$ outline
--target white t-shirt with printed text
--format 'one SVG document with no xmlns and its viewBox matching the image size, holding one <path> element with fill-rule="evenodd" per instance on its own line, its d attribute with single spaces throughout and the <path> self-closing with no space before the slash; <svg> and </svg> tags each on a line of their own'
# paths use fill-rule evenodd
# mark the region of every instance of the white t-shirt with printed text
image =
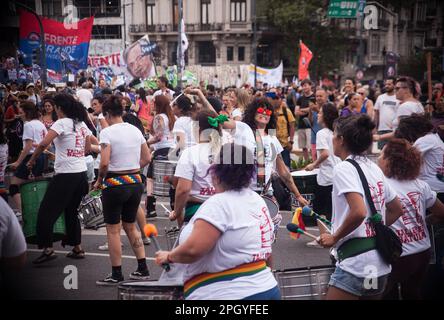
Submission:
<svg viewBox="0 0 444 320">
<path fill-rule="evenodd" d="M 158 122 L 157 122 L 159 117 L 164 120 L 163 121 L 163 128 L 162 137 L 160 141 L 151 145 L 151 147 L 155 150 L 157 150 L 167 148 L 173 148 L 175 145 L 175 143 L 172 131 L 170 131 L 169 126 L 169 120 L 166 114 L 158 114 L 154 119 L 153 124 L 153 128 L 156 133 L 161 128 L 159 127 L 158 126 Z"/>
<path fill-rule="evenodd" d="M 401 203 L 403 212 L 402 216 L 389 227 L 395 231 L 402 243 L 403 252 L 401 256 L 405 256 L 425 251 L 431 246 L 429 233 L 425 222 L 426 214 L 426 210 L 434 205 L 437 199 L 436 192 L 432 191 L 428 184 L 418 179 L 409 181 L 401 181 L 388 178 L 387 180 L 391 186 L 396 192 Z"/>
<path fill-rule="evenodd" d="M 387 93 L 380 95 L 377 99 L 375 103 L 374 109 L 379 111 L 379 124 L 377 130 L 380 131 L 384 131 L 393 130 L 393 121 L 395 120 L 399 104 L 399 100 L 396 99 L 396 95 L 389 95 Z"/>
<path fill-rule="evenodd" d="M 113 172 L 140 169 L 141 149 L 141 145 L 145 144 L 146 141 L 139 129 L 131 124 L 124 122 L 122 123 L 115 124 L 103 129 L 100 133 L 100 143 L 110 145 L 111 149 L 110 161 L 108 171 Z"/>
<path fill-rule="evenodd" d="M 192 182 L 190 193 L 190 195 L 200 200 L 204 201 L 206 200 L 215 194 L 215 189 L 212 182 L 211 174 L 208 173 L 208 170 L 215 159 L 211 152 L 211 147 L 209 143 L 200 143 L 184 150 L 180 157 L 175 170 L 175 177 L 183 178 Z"/>
<path fill-rule="evenodd" d="M 333 202 L 332 229 L 332 233 L 336 232 L 345 221 L 350 210 L 345 194 L 350 193 L 358 193 L 362 196 L 367 208 L 367 217 L 359 227 L 343 238 L 335 245 L 335 249 L 339 248 L 341 244 L 350 239 L 360 237 L 374 237 L 374 231 L 368 219 L 372 216 L 358 172 L 352 164 L 344 160 L 335 166 L 333 174 L 333 187 L 332 198 Z M 362 157 L 355 158 L 363 171 L 369 184 L 370 190 L 376 210 L 380 213 L 385 222 L 386 204 L 392 201 L 396 198 L 396 194 L 387 181 L 383 173 L 379 167 L 369 159 Z M 375 249 L 356 256 L 348 258 L 336 264 L 341 269 L 354 275 L 363 279 L 371 274 L 377 277 L 385 275 L 391 272 L 391 266 L 385 263 L 380 254 Z"/>
<path fill-rule="evenodd" d="M 423 162 L 419 178 L 429 184 L 432 190 L 439 193 L 444 193 L 444 143 L 438 134 L 430 133 L 418 139 L 413 145 L 422 153 Z M 441 180 L 437 177 L 440 176 Z"/>
<path fill-rule="evenodd" d="M 221 235 L 213 249 L 197 261 L 186 266 L 184 277 L 185 281 L 195 276 L 206 272 L 213 273 L 228 270 L 244 264 L 268 259 L 272 252 L 272 244 L 274 240 L 274 226 L 266 204 L 260 196 L 250 189 L 245 188 L 240 191 L 229 191 L 217 194 L 212 197 L 203 204 L 183 230 L 179 239 L 180 244 L 184 243 L 192 232 L 194 223 L 200 219 L 206 221 L 220 231 Z M 193 300 L 235 300 L 244 298 L 276 287 L 277 283 L 269 267 L 255 274 L 236 278 L 232 280 L 216 282 L 199 288 L 192 292 L 186 299 Z"/>
<path fill-rule="evenodd" d="M 329 154 L 328 158 L 324 161 L 323 161 L 319 167 L 319 171 L 317 175 L 317 183 L 321 186 L 331 186 L 333 183 L 332 179 L 333 177 L 333 169 L 335 165 L 341 162 L 340 158 L 339 158 L 334 155 L 333 144 L 333 133 L 329 128 L 324 128 L 317 132 L 316 137 L 316 146 L 318 159 L 322 150 L 327 150 Z"/>
<path fill-rule="evenodd" d="M 0 260 L 3 258 L 11 258 L 19 256 L 23 254 L 27 250 L 27 246 L 25 240 L 22 229 L 13 211 L 5 201 L 0 196 Z"/>
<path fill-rule="evenodd" d="M 56 174 L 61 173 L 78 173 L 87 171 L 87 168 L 85 160 L 85 151 L 86 137 L 91 136 L 91 132 L 84 122 L 75 123 L 75 130 L 74 127 L 74 121 L 69 118 L 63 118 L 58 120 L 49 128 L 54 131 L 59 135 L 54 139 L 54 143 L 56 152 L 54 168 Z"/>
<path fill-rule="evenodd" d="M 32 142 L 32 147 L 30 151 L 30 154 L 34 153 L 34 152 L 36 148 L 41 142 L 43 140 L 47 133 L 47 129 L 46 128 L 42 122 L 36 119 L 32 120 L 24 123 L 22 141 L 23 139 L 23 147 L 25 146 L 26 140 L 31 140 Z"/>
</svg>

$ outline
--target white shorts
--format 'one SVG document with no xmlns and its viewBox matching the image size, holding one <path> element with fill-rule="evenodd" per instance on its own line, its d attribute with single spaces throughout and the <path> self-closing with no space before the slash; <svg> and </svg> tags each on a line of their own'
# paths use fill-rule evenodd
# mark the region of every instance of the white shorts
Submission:
<svg viewBox="0 0 444 320">
<path fill-rule="evenodd" d="M 309 129 L 299 129 L 297 130 L 298 138 L 298 144 L 299 148 L 304 149 L 309 149 L 311 146 L 311 129 L 307 128 Z"/>
</svg>

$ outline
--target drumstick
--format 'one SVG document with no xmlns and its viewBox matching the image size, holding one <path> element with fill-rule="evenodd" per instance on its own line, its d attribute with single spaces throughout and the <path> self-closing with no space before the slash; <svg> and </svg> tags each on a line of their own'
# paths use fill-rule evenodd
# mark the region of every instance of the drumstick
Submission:
<svg viewBox="0 0 444 320">
<path fill-rule="evenodd" d="M 168 213 L 172 213 L 170 212 L 172 211 L 167 208 L 162 204 L 161 205 Z"/>
<path fill-rule="evenodd" d="M 308 206 L 304 206 L 304 207 L 302 210 L 302 214 L 305 216 L 313 216 L 318 220 L 319 220 L 324 223 L 330 226 L 333 224 L 328 220 L 321 216 L 315 212 L 309 207 Z"/>
<path fill-rule="evenodd" d="M 42 153 L 50 155 L 55 157 L 55 154 L 47 150 L 43 150 L 45 151 Z"/>
<path fill-rule="evenodd" d="M 297 225 L 293 223 L 289 223 L 288 225 L 287 223 L 287 230 L 294 233 L 299 233 L 307 236 L 317 241 L 319 241 L 319 237 L 316 236 L 308 232 L 303 230 Z"/>
<path fill-rule="evenodd" d="M 150 238 L 153 242 L 155 247 L 156 247 L 156 251 L 161 251 L 161 249 L 156 237 L 157 237 L 158 233 L 156 226 L 152 224 L 146 224 L 144 228 L 144 232 L 146 236 Z M 163 263 L 162 266 L 166 272 L 169 272 L 171 269 L 169 263 Z"/>
</svg>

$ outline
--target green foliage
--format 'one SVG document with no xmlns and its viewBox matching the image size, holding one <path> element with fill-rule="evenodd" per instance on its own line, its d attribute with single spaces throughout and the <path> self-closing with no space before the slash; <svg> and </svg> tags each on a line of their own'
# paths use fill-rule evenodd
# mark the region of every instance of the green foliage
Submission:
<svg viewBox="0 0 444 320">
<path fill-rule="evenodd" d="M 326 14 L 328 6 L 328 1 L 318 0 L 276 0 L 270 1 L 258 0 L 258 16 L 266 16 L 268 24 L 279 30 L 283 37 L 281 44 L 281 55 L 290 63 L 286 67 L 297 67 L 299 56 L 299 40 L 302 40 L 310 49 L 314 55 L 310 65 L 310 73 L 312 78 L 317 78 L 321 76 L 326 75 L 333 69 L 339 68 L 343 55 L 347 41 L 345 32 L 339 29 L 334 19 L 327 19 Z"/>
</svg>

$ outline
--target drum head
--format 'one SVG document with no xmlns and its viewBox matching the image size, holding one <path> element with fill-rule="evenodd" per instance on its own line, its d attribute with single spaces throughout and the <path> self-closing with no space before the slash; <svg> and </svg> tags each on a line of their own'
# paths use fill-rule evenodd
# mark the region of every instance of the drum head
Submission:
<svg viewBox="0 0 444 320">
<path fill-rule="evenodd" d="M 268 208 L 270 216 L 273 219 L 279 212 L 279 207 L 277 203 L 270 197 L 266 196 L 262 196 Z"/>
</svg>

